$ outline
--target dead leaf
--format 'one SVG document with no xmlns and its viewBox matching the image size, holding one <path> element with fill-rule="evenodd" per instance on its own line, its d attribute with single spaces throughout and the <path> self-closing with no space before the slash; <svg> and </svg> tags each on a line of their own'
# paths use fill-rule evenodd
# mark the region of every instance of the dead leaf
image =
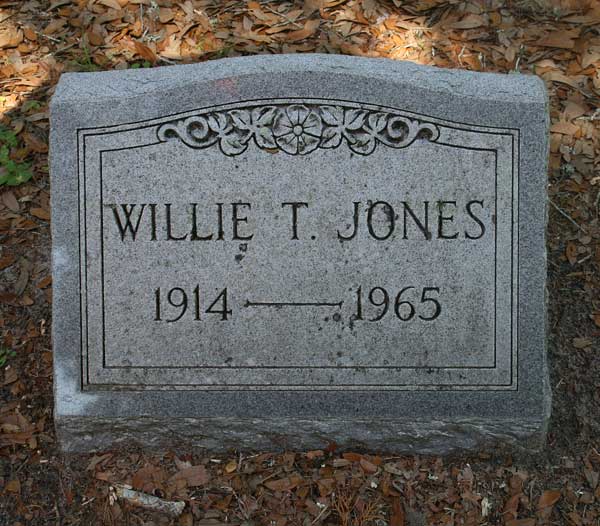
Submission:
<svg viewBox="0 0 600 526">
<path fill-rule="evenodd" d="M 154 64 L 157 60 L 157 57 L 153 50 L 144 44 L 138 41 L 134 41 L 134 46 L 137 53 L 139 55 L 144 59 Z"/>
<path fill-rule="evenodd" d="M 48 11 L 50 11 L 62 6 L 69 4 L 73 1 L 71 0 L 53 0 L 50 5 L 48 9 Z"/>
<path fill-rule="evenodd" d="M 600 24 L 600 9 L 596 8 L 585 14 L 573 15 L 564 18 L 564 21 L 574 24 L 587 25 L 593 25 Z M 581 5 L 582 9 L 585 6 Z M 581 4 L 585 4 L 582 1 Z"/>
<path fill-rule="evenodd" d="M 538 510 L 551 506 L 552 506 L 559 500 L 561 496 L 561 492 L 557 490 L 546 490 L 540 497 L 539 501 L 537 506 Z"/>
<path fill-rule="evenodd" d="M 23 296 L 20 301 L 20 304 L 24 306 L 29 306 L 34 304 L 34 302 L 32 298 L 27 295 L 23 295 Z"/>
<path fill-rule="evenodd" d="M 173 10 L 169 8 L 164 7 L 159 9 L 159 19 L 161 23 L 165 24 L 170 21 L 174 18 L 175 14 Z"/>
<path fill-rule="evenodd" d="M 206 484 L 210 481 L 210 477 L 203 465 L 196 465 L 179 471 L 168 480 L 173 481 L 184 480 L 187 486 L 192 487 L 202 486 Z"/>
<path fill-rule="evenodd" d="M 12 26 L 8 26 L 4 28 L 0 28 L 0 49 L 7 48 L 12 48 L 18 46 L 23 40 L 23 31 Z"/>
<path fill-rule="evenodd" d="M 324 452 L 321 450 L 313 450 L 307 452 L 306 455 L 307 458 L 312 460 L 313 459 L 320 458 L 324 456 Z"/>
<path fill-rule="evenodd" d="M 46 35 L 52 35 L 56 33 L 62 29 L 66 23 L 66 20 L 62 18 L 53 18 L 49 23 L 42 32 Z"/>
<path fill-rule="evenodd" d="M 579 127 L 569 122 L 560 121 L 555 123 L 551 126 L 550 131 L 554 133 L 559 133 L 565 135 L 574 135 L 579 129 Z"/>
<path fill-rule="evenodd" d="M 147 463 L 133 474 L 132 483 L 133 488 L 145 492 L 154 494 L 157 489 L 162 489 L 166 478 L 166 472 L 161 468 L 149 463 Z"/>
<path fill-rule="evenodd" d="M 23 132 L 23 139 L 27 146 L 37 153 L 44 153 L 48 152 L 48 144 L 43 140 L 39 138 L 33 133 Z"/>
<path fill-rule="evenodd" d="M 7 255 L 0 258 L 0 271 L 11 266 L 16 261 L 16 257 L 14 255 L 8 254 Z"/>
<path fill-rule="evenodd" d="M 314 34 L 318 29 L 320 24 L 320 20 L 316 19 L 307 20 L 305 24 L 303 29 L 301 29 L 287 33 L 284 37 L 286 41 L 297 41 L 305 39 Z"/>
<path fill-rule="evenodd" d="M 487 25 L 487 20 L 483 17 L 479 15 L 474 14 L 470 14 L 460 21 L 453 23 L 446 27 L 453 29 L 471 29 Z"/>
<path fill-rule="evenodd" d="M 514 518 L 516 518 L 520 499 L 523 493 L 517 493 L 508 499 L 504 507 L 504 514 L 512 516 Z"/>
<path fill-rule="evenodd" d="M 181 47 L 182 41 L 174 34 L 168 37 L 163 43 L 159 49 L 160 56 L 168 59 L 177 60 L 182 60 L 181 51 Z"/>
<path fill-rule="evenodd" d="M 23 27 L 23 31 L 25 38 L 26 38 L 31 41 L 37 41 L 37 34 L 35 30 L 32 26 L 27 25 Z"/>
<path fill-rule="evenodd" d="M 336 458 L 332 462 L 333 467 L 336 468 L 341 468 L 346 467 L 352 464 L 349 460 Z"/>
<path fill-rule="evenodd" d="M 565 119 L 569 121 L 577 118 L 586 114 L 588 110 L 583 106 L 579 103 L 572 100 L 568 100 L 565 107 L 564 112 Z"/>
<path fill-rule="evenodd" d="M 563 83 L 568 85 L 576 89 L 579 89 L 579 83 L 574 79 L 572 79 L 562 73 L 558 71 L 551 71 L 541 74 L 542 78 L 547 81 Z"/>
<path fill-rule="evenodd" d="M 100 455 L 94 455 L 90 460 L 86 469 L 86 471 L 92 471 L 99 464 L 112 457 L 112 453 L 106 453 L 108 454 Z"/>
<path fill-rule="evenodd" d="M 86 33 L 88 38 L 89 43 L 93 46 L 100 46 L 104 44 L 104 39 L 101 33 L 91 30 Z"/>
<path fill-rule="evenodd" d="M 20 258 L 19 262 L 20 270 L 19 276 L 17 280 L 14 284 L 14 291 L 17 297 L 21 295 L 25 290 L 29 281 L 30 274 L 32 267 L 32 263 L 25 258 Z"/>
<path fill-rule="evenodd" d="M 3 385 L 8 385 L 13 383 L 19 379 L 19 377 L 17 371 L 12 367 L 7 367 L 5 371 L 5 375 Z"/>
<path fill-rule="evenodd" d="M 550 33 L 535 43 L 537 46 L 557 48 L 568 49 L 572 49 L 575 44 L 575 39 L 579 37 L 580 29 L 572 29 L 574 30 L 555 31 Z"/>
<path fill-rule="evenodd" d="M 6 485 L 6 490 L 13 493 L 19 493 L 21 492 L 21 488 L 20 481 L 17 479 L 11 479 Z"/>
<path fill-rule="evenodd" d="M 20 208 L 19 202 L 17 200 L 13 192 L 11 191 L 4 191 L 0 197 L 3 204 L 13 212 L 19 212 Z"/>
<path fill-rule="evenodd" d="M 303 10 L 305 15 L 309 16 L 313 14 L 313 13 L 322 9 L 324 2 L 323 0 L 305 0 L 303 3 Z"/>
<path fill-rule="evenodd" d="M 367 460 L 364 457 L 360 459 L 360 465 L 363 470 L 367 473 L 372 474 L 376 473 L 378 469 L 376 465 L 371 462 Z"/>
<path fill-rule="evenodd" d="M 52 282 L 52 277 L 49 275 L 48 275 L 38 282 L 37 287 L 39 289 L 44 289 L 48 287 Z"/>
<path fill-rule="evenodd" d="M 118 0 L 98 0 L 98 3 L 101 4 L 105 5 L 105 6 L 113 9 L 120 10 L 121 6 Z"/>
<path fill-rule="evenodd" d="M 272 491 L 289 491 L 298 486 L 298 484 L 302 482 L 302 478 L 298 477 L 291 476 L 275 480 L 269 480 L 264 482 L 263 484 Z"/>
<path fill-rule="evenodd" d="M 390 526 L 405 526 L 405 515 L 404 508 L 400 499 L 400 497 L 392 497 L 392 511 L 390 519 Z"/>
<path fill-rule="evenodd" d="M 582 56 L 581 60 L 582 68 L 585 69 L 591 65 L 600 62 L 600 47 L 594 49 L 590 49 L 585 53 Z"/>
<path fill-rule="evenodd" d="M 585 468 L 584 471 L 585 476 L 588 483 L 591 489 L 594 490 L 598 487 L 599 482 L 600 478 L 600 473 L 587 468 Z"/>
<path fill-rule="evenodd" d="M 48 221 L 50 220 L 50 214 L 48 210 L 41 208 L 31 208 L 30 210 L 30 214 L 40 219 Z"/>
<path fill-rule="evenodd" d="M 573 338 L 572 342 L 575 348 L 579 349 L 583 349 L 591 346 L 593 342 L 591 338 L 581 337 L 575 337 L 577 338 Z"/>
<path fill-rule="evenodd" d="M 566 248 L 565 254 L 567 258 L 567 259 L 571 265 L 575 265 L 577 262 L 577 246 L 572 242 L 568 242 Z"/>
</svg>

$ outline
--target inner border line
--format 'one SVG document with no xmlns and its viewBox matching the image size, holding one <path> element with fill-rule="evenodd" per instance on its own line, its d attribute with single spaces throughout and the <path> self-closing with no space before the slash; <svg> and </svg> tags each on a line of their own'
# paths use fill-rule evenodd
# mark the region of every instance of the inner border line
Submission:
<svg viewBox="0 0 600 526">
<path fill-rule="evenodd" d="M 518 161 L 514 156 L 514 143 L 516 138 L 518 143 L 518 149 L 520 152 L 520 130 L 517 128 L 503 128 L 491 126 L 479 126 L 489 129 L 495 129 L 516 132 L 517 136 L 513 133 L 498 133 L 486 131 L 479 131 L 466 128 L 456 128 L 443 124 L 440 125 L 450 128 L 487 134 L 492 135 L 503 135 L 512 137 L 513 146 L 512 169 L 512 173 L 513 191 L 514 189 L 514 177 L 515 165 L 517 165 L 517 172 L 519 168 Z M 337 100 L 340 102 L 348 102 L 352 104 L 391 109 L 403 114 L 414 115 L 421 117 L 429 117 L 438 122 L 449 122 L 453 124 L 462 124 L 476 129 L 478 126 L 470 124 L 450 121 L 448 121 L 424 114 L 419 114 L 397 109 L 392 107 L 368 103 L 362 103 L 354 101 L 344 101 L 340 99 L 320 99 L 314 98 L 310 101 L 332 101 Z M 141 123 L 148 123 L 154 121 L 158 122 L 170 117 L 175 117 L 189 113 L 196 113 L 202 109 L 189 112 L 185 112 L 168 116 L 164 116 L 157 119 L 149 119 L 132 123 L 123 124 L 92 128 L 77 128 L 78 156 L 80 151 L 79 144 L 80 132 L 87 130 L 96 130 L 113 128 L 118 127 L 125 127 L 132 124 Z M 114 133 L 128 130 L 116 130 L 107 132 L 94 134 L 83 134 L 83 145 L 84 157 L 83 161 L 84 169 L 84 180 L 85 178 L 85 139 L 89 136 L 95 136 Z M 263 99 L 258 100 L 242 101 L 220 105 L 213 105 L 206 108 L 224 106 L 232 106 L 235 104 L 248 104 L 254 102 L 258 102 Z M 511 364 L 511 383 L 502 385 L 512 385 L 512 377 L 513 369 L 512 365 L 514 352 L 512 337 L 511 339 L 511 350 L 510 354 Z M 89 383 L 89 356 L 86 360 L 86 368 L 88 369 L 87 386 L 94 385 Z M 513 309 L 511 309 L 511 336 L 514 332 L 513 327 L 514 314 Z M 512 244 L 511 249 L 511 254 L 514 248 L 514 220 L 513 222 L 513 229 L 511 233 Z M 79 238 L 81 243 L 81 211 L 79 211 Z M 511 214 L 515 214 L 514 207 L 514 190 L 511 202 Z M 296 100 L 295 98 L 277 99 L 275 100 L 288 101 Z M 80 183 L 80 166 L 78 162 L 78 180 Z M 429 369 L 452 369 L 447 368 L 423 367 Z M 80 315 L 83 316 L 83 305 L 80 305 Z M 84 222 L 87 215 L 85 208 L 85 200 L 84 203 Z M 86 345 L 86 356 L 88 356 L 89 350 L 89 345 Z M 456 387 L 466 386 L 468 384 L 456 384 Z M 402 367 L 386 367 L 393 368 L 412 369 L 410 367 L 406 368 Z M 141 129 L 152 125 L 147 124 L 149 125 L 132 129 Z M 81 318 L 80 323 L 81 330 L 83 328 L 83 321 Z M 87 247 L 87 246 L 83 256 L 87 258 Z M 514 256 L 511 260 L 511 266 L 514 266 Z M 361 368 L 365 368 L 358 366 L 353 366 L 352 369 Z M 260 384 L 250 384 L 253 386 L 260 387 Z M 85 266 L 85 273 L 87 274 L 87 263 Z M 514 298 L 511 293 L 511 305 Z M 308 101 L 308 99 L 303 98 L 298 100 Z M 518 260 L 517 262 L 517 279 L 518 277 Z M 441 389 L 448 386 L 440 385 Z M 87 245 L 87 235 L 84 243 Z M 86 310 L 87 312 L 87 295 L 86 297 Z M 483 387 L 491 384 L 482 384 Z M 85 179 L 84 181 L 84 193 L 85 191 Z M 462 367 L 456 367 L 459 369 L 465 369 Z M 305 386 L 310 389 L 313 386 Z M 338 369 L 341 367 L 333 367 L 332 368 Z M 80 278 L 82 270 L 84 269 L 80 269 Z M 83 333 L 81 336 L 83 344 Z M 86 288 L 87 286 L 87 276 L 86 277 Z M 316 367 L 319 368 L 329 368 L 327 367 Z M 496 173 L 496 183 L 497 181 L 497 171 Z M 518 283 L 517 285 L 517 295 L 518 293 Z M 80 292 L 80 302 L 82 301 Z M 515 386 L 517 391 L 519 386 Z M 476 370 L 481 367 L 475 367 Z M 200 386 L 191 386 L 195 388 Z M 518 257 L 518 249 L 517 251 L 517 259 Z M 132 385 L 128 387 L 136 387 Z M 88 317 L 86 312 L 86 319 Z M 415 385 L 416 388 L 420 387 Z M 80 188 L 80 184 L 77 186 Z M 87 334 L 87 325 L 86 332 Z M 496 196 L 497 199 L 497 191 Z"/>
</svg>

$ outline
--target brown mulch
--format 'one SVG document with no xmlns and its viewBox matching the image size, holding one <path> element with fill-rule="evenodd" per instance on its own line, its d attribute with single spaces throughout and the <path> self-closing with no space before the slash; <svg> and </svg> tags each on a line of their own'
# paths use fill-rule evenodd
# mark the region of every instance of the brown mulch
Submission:
<svg viewBox="0 0 600 526">
<path fill-rule="evenodd" d="M 17 134 L 18 143 L 10 148 L 10 160 L 30 166 L 34 176 L 28 183 L 0 189 L 0 525 L 220 525 L 224 523 L 267 526 L 335 524 L 346 526 L 389 525 L 600 525 L 600 2 L 593 0 L 436 1 L 308 0 L 304 2 L 185 0 L 0 0 L 0 124 Z M 323 451 L 247 454 L 236 452 L 216 458 L 191 452 L 114 451 L 68 459 L 59 456 L 52 421 L 52 350 L 50 342 L 51 297 L 48 154 L 48 101 L 61 72 L 160 66 L 248 54 L 302 52 L 338 53 L 405 60 L 451 68 L 536 74 L 546 81 L 551 104 L 551 138 L 548 242 L 550 357 L 554 410 L 545 452 L 525 459 L 487 451 L 448 458 L 339 452 L 333 444 L 323 444 Z M 163 512 L 145 510 L 117 495 L 122 483 L 148 495 L 186 504 L 183 513 L 175 519 Z"/>
</svg>

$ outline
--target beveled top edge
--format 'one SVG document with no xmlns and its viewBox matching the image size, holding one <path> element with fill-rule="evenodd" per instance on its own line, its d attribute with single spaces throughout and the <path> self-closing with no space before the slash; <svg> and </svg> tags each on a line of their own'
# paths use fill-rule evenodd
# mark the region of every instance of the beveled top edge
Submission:
<svg viewBox="0 0 600 526">
<path fill-rule="evenodd" d="M 220 59 L 200 63 L 144 69 L 116 70 L 88 73 L 66 73 L 62 75 L 51 102 L 52 106 L 92 100 L 139 97 L 147 93 L 238 77 L 263 77 L 275 73 L 327 73 L 344 77 L 362 77 L 387 83 L 411 85 L 416 89 L 441 92 L 481 100 L 509 101 L 546 104 L 546 93 L 543 81 L 535 75 L 487 73 L 446 69 L 384 58 L 369 58 L 339 55 L 315 54 L 281 54 L 277 55 L 260 55 Z"/>
</svg>

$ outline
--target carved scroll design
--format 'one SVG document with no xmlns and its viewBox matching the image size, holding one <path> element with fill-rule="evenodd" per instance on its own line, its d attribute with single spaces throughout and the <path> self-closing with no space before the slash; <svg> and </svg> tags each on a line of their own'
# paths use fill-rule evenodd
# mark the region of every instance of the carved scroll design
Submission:
<svg viewBox="0 0 600 526">
<path fill-rule="evenodd" d="M 163 141 L 178 139 L 190 147 L 200 149 L 217 145 L 225 155 L 234 156 L 244 153 L 252 139 L 259 148 L 270 151 L 282 151 L 291 155 L 306 155 L 319 148 L 335 149 L 345 142 L 352 151 L 361 155 L 370 155 L 380 143 L 392 148 L 405 148 L 419 138 L 434 141 L 439 137 L 439 130 L 436 125 L 387 111 L 356 108 L 339 104 L 331 105 L 306 103 L 302 104 L 260 105 L 235 109 L 213 111 L 176 120 L 163 124 L 157 130 L 158 140 Z"/>
</svg>

